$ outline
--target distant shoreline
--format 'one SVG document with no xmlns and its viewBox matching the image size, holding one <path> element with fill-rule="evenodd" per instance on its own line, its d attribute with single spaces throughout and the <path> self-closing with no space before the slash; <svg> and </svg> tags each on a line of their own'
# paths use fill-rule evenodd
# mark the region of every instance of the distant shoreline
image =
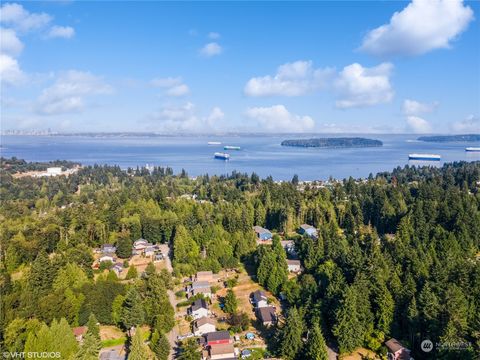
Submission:
<svg viewBox="0 0 480 360">
<path fill-rule="evenodd" d="M 419 139 L 416 140 L 427 142 L 436 142 L 440 143 L 445 142 L 480 142 L 480 134 L 465 134 L 463 135 L 447 135 L 427 136 L 423 136 L 417 138 Z"/>
</svg>

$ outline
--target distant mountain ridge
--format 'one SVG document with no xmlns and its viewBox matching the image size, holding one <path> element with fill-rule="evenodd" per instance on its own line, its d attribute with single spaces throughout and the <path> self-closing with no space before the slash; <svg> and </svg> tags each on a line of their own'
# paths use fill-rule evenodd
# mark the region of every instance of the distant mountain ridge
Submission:
<svg viewBox="0 0 480 360">
<path fill-rule="evenodd" d="M 480 134 L 466 134 L 462 135 L 449 135 L 427 136 L 423 136 L 417 138 L 419 139 L 416 139 L 420 141 L 431 142 L 476 142 L 480 141 Z"/>
<path fill-rule="evenodd" d="M 378 147 L 383 146 L 382 141 L 378 140 L 356 137 L 340 137 L 336 138 L 323 138 L 301 139 L 284 140 L 281 144 L 283 146 L 306 147 L 336 148 L 364 147 Z"/>
</svg>

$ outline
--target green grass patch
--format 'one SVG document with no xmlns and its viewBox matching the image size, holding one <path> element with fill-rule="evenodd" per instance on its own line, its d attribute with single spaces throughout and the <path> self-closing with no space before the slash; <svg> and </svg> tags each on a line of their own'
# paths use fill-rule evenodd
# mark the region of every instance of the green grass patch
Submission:
<svg viewBox="0 0 480 360">
<path fill-rule="evenodd" d="M 123 345 L 126 341 L 126 339 L 125 337 L 121 337 L 121 338 L 105 340 L 101 342 L 102 348 L 111 347 L 119 345 Z"/>
</svg>

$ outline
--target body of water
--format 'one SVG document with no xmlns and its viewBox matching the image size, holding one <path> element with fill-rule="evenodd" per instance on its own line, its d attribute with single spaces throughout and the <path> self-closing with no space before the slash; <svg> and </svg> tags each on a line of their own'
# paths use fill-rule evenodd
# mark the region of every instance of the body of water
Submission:
<svg viewBox="0 0 480 360">
<path fill-rule="evenodd" d="M 466 153 L 465 146 L 479 146 L 471 143 L 433 143 L 416 141 L 417 135 L 362 135 L 362 137 L 380 140 L 384 143 L 382 147 L 340 149 L 287 147 L 281 146 L 281 141 L 285 139 L 307 137 L 295 135 L 244 135 L 230 136 L 199 136 L 123 137 L 53 136 L 1 136 L 1 153 L 3 157 L 16 157 L 31 161 L 69 160 L 79 162 L 85 165 L 100 164 L 118 165 L 123 168 L 149 165 L 171 167 L 176 174 L 184 168 L 191 177 L 206 173 L 218 175 L 230 173 L 235 170 L 250 173 L 254 172 L 263 177 L 271 175 L 275 180 L 290 180 L 295 173 L 302 180 L 323 180 L 332 177 L 339 179 L 351 176 L 355 178 L 362 177 L 382 171 L 389 171 L 398 166 L 411 165 L 427 165 L 439 166 L 446 162 L 480 160 L 480 153 Z M 441 162 L 414 162 L 408 160 L 408 153 L 432 153 L 442 155 Z M 227 151 L 232 156 L 229 161 L 216 160 L 213 156 L 215 151 L 224 152 L 223 145 L 240 146 L 240 151 Z M 222 145 L 208 145 L 207 141 L 219 141 Z"/>
</svg>

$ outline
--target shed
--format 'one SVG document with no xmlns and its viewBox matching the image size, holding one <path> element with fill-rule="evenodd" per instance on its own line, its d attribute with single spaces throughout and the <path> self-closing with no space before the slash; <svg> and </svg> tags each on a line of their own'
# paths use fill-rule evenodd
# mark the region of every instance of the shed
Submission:
<svg viewBox="0 0 480 360">
<path fill-rule="evenodd" d="M 269 240 L 272 238 L 272 234 L 269 230 L 259 226 L 254 226 L 253 228 L 256 234 L 258 239 L 264 241 Z"/>
</svg>

